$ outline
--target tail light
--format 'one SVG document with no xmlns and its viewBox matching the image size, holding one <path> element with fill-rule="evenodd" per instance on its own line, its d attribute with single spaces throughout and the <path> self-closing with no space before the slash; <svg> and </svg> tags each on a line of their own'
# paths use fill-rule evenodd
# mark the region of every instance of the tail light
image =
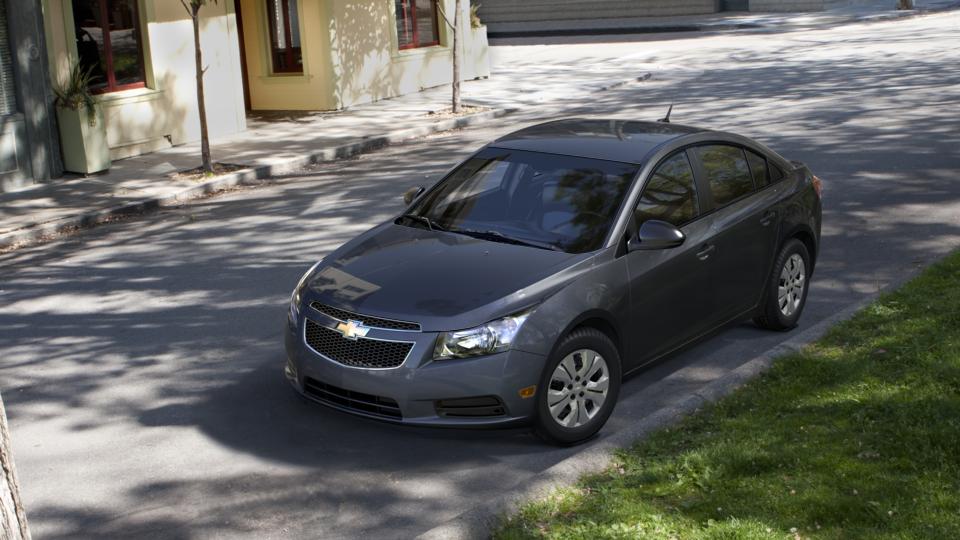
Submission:
<svg viewBox="0 0 960 540">
<path fill-rule="evenodd" d="M 812 184 L 815 191 L 818 197 L 818 198 L 822 198 L 822 180 L 818 177 L 814 175 L 812 178 Z"/>
</svg>

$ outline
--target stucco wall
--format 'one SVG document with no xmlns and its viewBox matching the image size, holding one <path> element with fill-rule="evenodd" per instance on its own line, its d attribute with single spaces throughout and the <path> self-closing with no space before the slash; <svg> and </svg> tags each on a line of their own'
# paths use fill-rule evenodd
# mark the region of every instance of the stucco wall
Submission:
<svg viewBox="0 0 960 540">
<path fill-rule="evenodd" d="M 297 0 L 300 16 L 303 63 L 303 74 L 271 74 L 270 52 L 266 2 L 259 0 L 241 0 L 244 40 L 251 105 L 254 110 L 327 110 L 336 108 L 331 75 L 330 37 L 331 1 L 311 0 Z"/>
<path fill-rule="evenodd" d="M 343 107 L 419 91 L 423 89 L 450 83 L 452 79 L 452 31 L 441 18 L 439 24 L 441 45 L 432 47 L 398 50 L 394 2 L 387 0 L 368 2 L 353 0 L 333 0 L 335 32 L 333 38 L 334 78 L 339 105 Z M 470 28 L 468 2 L 462 2 L 461 27 L 464 38 L 462 72 L 463 80 L 490 75 L 486 53 L 487 46 L 483 30 L 478 32 Z M 452 23 L 455 6 L 454 0 L 441 0 L 445 11 Z"/>
<path fill-rule="evenodd" d="M 139 0 L 141 24 L 144 35 L 144 53 L 147 88 L 130 90 L 101 95 L 100 100 L 103 105 L 112 159 L 117 159 L 199 139 L 199 120 L 197 112 L 192 24 L 188 15 L 178 0 Z M 225 0 L 201 9 L 201 44 L 207 71 L 204 80 L 208 122 L 211 136 L 219 136 L 245 130 L 245 121 L 237 30 L 231 1 Z M 76 58 L 71 0 L 44 0 L 45 21 L 52 78 L 55 85 L 64 80 Z"/>
<path fill-rule="evenodd" d="M 251 105 L 254 110 L 333 110 L 414 92 L 452 82 L 451 35 L 444 23 L 440 22 L 441 46 L 399 51 L 397 45 L 393 0 L 299 0 L 304 73 L 295 75 L 270 73 L 268 40 L 265 3 L 257 0 L 241 0 Z M 467 2 L 463 2 L 463 18 L 464 37 L 462 77 L 468 79 L 489 75 L 489 63 L 485 29 L 470 29 Z M 444 0 L 445 8 L 452 20 L 454 0 Z"/>
</svg>

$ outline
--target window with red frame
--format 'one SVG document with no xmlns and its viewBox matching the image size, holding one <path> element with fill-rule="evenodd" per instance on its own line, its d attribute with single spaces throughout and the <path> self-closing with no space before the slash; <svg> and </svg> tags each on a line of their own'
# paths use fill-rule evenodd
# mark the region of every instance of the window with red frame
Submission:
<svg viewBox="0 0 960 540">
<path fill-rule="evenodd" d="M 90 70 L 93 77 L 90 88 L 96 94 L 145 87 L 145 79 L 138 6 L 138 0 L 72 0 L 78 58 L 81 68 Z"/>
<path fill-rule="evenodd" d="M 398 42 L 399 49 L 407 49 L 439 45 L 437 0 L 395 0 Z"/>
<path fill-rule="evenodd" d="M 273 73 L 303 73 L 301 41 L 297 0 L 267 0 L 269 26 L 270 26 L 271 51 L 272 69 Z"/>
</svg>

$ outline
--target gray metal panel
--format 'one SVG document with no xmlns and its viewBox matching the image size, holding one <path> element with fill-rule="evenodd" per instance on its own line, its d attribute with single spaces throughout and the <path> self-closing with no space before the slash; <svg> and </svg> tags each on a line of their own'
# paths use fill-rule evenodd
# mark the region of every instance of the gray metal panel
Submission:
<svg viewBox="0 0 960 540">
<path fill-rule="evenodd" d="M 9 115 L 17 111 L 15 93 L 13 67 L 13 63 L 8 36 L 5 0 L 0 0 L 0 116 Z"/>
</svg>

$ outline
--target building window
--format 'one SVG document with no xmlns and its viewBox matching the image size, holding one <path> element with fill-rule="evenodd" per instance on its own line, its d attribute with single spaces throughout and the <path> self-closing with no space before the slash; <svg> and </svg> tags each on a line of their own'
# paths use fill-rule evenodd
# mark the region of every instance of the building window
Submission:
<svg viewBox="0 0 960 540">
<path fill-rule="evenodd" d="M 93 76 L 91 91 L 102 93 L 144 87 L 145 83 L 144 67 L 138 8 L 138 0 L 73 0 L 73 10 L 77 50 L 80 66 L 84 69 L 90 69 Z"/>
<path fill-rule="evenodd" d="M 395 0 L 398 42 L 399 49 L 407 49 L 439 45 L 437 0 Z"/>
<path fill-rule="evenodd" d="M 303 73 L 300 30 L 297 0 L 267 0 L 268 16 L 270 29 L 272 72 L 277 73 Z"/>
</svg>

